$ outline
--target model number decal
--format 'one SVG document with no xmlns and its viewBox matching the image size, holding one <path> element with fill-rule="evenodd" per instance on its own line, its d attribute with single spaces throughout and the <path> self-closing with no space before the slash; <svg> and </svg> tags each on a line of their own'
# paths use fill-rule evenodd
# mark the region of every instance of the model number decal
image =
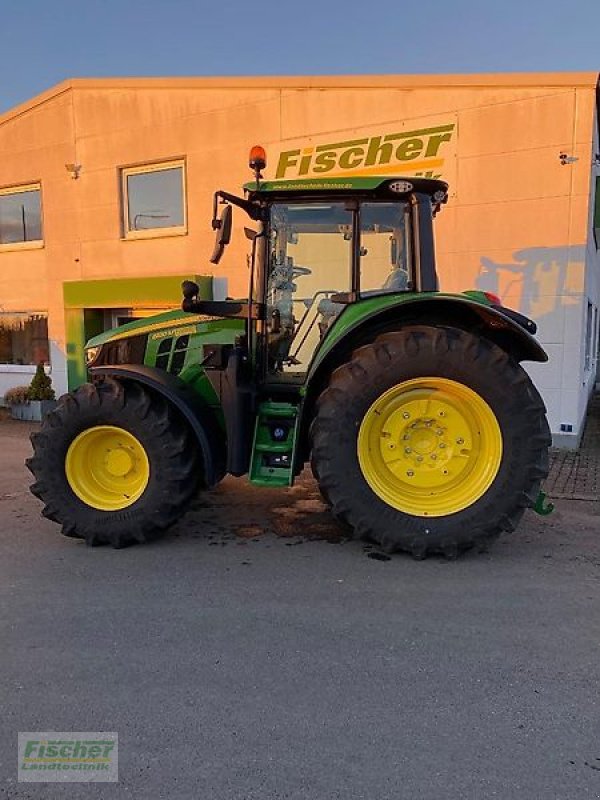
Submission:
<svg viewBox="0 0 600 800">
<path fill-rule="evenodd" d="M 196 333 L 196 327 L 185 327 L 183 328 L 175 328 L 159 332 L 152 334 L 150 338 L 153 340 L 157 340 L 166 338 L 174 336 L 178 336 Z"/>
</svg>

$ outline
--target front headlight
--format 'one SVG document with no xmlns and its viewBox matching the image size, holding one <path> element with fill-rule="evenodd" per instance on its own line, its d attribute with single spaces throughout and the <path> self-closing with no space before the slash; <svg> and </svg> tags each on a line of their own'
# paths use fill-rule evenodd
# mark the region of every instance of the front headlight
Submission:
<svg viewBox="0 0 600 800">
<path fill-rule="evenodd" d="M 91 366 L 97 359 L 102 348 L 101 346 L 92 347 L 86 348 L 85 353 L 86 366 Z"/>
</svg>

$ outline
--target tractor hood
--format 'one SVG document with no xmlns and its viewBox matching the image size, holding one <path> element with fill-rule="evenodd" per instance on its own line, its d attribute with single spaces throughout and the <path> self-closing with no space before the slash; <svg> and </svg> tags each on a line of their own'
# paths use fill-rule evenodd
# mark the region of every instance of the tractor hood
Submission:
<svg viewBox="0 0 600 800">
<path fill-rule="evenodd" d="M 245 332 L 246 321 L 242 319 L 228 319 L 219 314 L 186 312 L 179 310 L 175 310 L 132 322 L 108 331 L 90 339 L 85 348 L 85 356 L 88 369 L 128 364 L 141 364 L 178 373 L 193 363 L 201 363 L 205 357 L 203 350 L 206 345 L 221 344 L 225 345 L 234 344 L 237 338 Z"/>
<path fill-rule="evenodd" d="M 203 314 L 187 313 L 180 310 L 174 310 L 143 319 L 134 321 L 104 332 L 90 339 L 86 344 L 86 348 L 99 347 L 107 343 L 135 336 L 144 336 L 150 334 L 167 334 L 172 329 L 174 334 L 183 333 L 182 328 L 190 328 L 189 333 L 195 333 L 198 323 L 216 322 L 220 325 L 223 321 L 217 316 Z"/>
</svg>

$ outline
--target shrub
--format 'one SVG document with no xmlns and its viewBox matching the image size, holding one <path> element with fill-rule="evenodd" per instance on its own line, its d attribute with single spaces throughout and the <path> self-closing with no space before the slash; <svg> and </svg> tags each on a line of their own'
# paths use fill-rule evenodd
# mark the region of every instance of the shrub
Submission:
<svg viewBox="0 0 600 800">
<path fill-rule="evenodd" d="M 39 362 L 35 374 L 28 389 L 27 398 L 32 401 L 55 400 L 55 393 L 51 384 L 51 378 L 45 372 L 43 363 Z"/>
<path fill-rule="evenodd" d="M 4 396 L 4 403 L 8 406 L 23 404 L 28 402 L 29 386 L 17 386 L 7 390 Z"/>
</svg>

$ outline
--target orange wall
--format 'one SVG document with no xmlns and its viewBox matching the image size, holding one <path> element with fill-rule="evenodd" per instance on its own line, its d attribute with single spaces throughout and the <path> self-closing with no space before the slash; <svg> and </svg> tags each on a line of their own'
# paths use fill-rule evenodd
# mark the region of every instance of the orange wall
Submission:
<svg viewBox="0 0 600 800">
<path fill-rule="evenodd" d="M 436 221 L 441 287 L 454 291 L 478 286 L 497 290 L 506 302 L 539 320 L 541 342 L 557 349 L 550 367 L 534 368 L 534 376 L 549 390 L 563 390 L 553 373 L 560 371 L 566 314 L 579 305 L 584 288 L 584 253 L 587 237 L 596 76 L 590 74 L 534 75 L 301 79 L 188 79 L 76 81 L 31 108 L 0 118 L 0 186 L 43 180 L 45 249 L 0 254 L 0 304 L 7 310 L 50 308 L 50 334 L 59 348 L 64 348 L 64 324 L 61 302 L 61 282 L 75 279 L 213 272 L 208 257 L 212 249 L 211 213 L 214 188 L 236 191 L 248 179 L 247 152 L 252 144 L 263 143 L 270 157 L 266 177 L 274 177 L 279 152 L 448 124 L 454 125 L 451 140 L 441 143 L 434 172 L 451 182 L 450 200 Z M 121 241 L 118 167 L 185 156 L 187 175 L 188 235 L 133 241 Z M 248 275 L 245 260 L 247 243 L 239 233 L 226 258 L 214 272 L 228 277 L 230 294 L 245 294 Z M 79 180 L 73 180 L 63 166 L 70 161 L 82 164 Z M 411 174 L 411 161 L 381 171 Z M 564 167 L 558 158 L 561 150 L 579 160 Z"/>
<path fill-rule="evenodd" d="M 442 145 L 443 167 L 435 171 L 451 182 L 451 200 L 437 221 L 437 237 L 443 286 L 453 290 L 471 286 L 482 272 L 482 256 L 496 263 L 513 263 L 515 251 L 537 247 L 562 247 L 572 242 L 585 242 L 594 96 L 593 88 L 464 85 L 459 87 L 309 89 L 291 88 L 180 88 L 177 79 L 159 88 L 105 88 L 83 81 L 73 89 L 0 126 L 0 186 L 41 178 L 43 182 L 45 249 L 42 253 L 1 253 L 0 291 L 11 309 L 42 302 L 63 280 L 210 270 L 207 258 L 213 244 L 210 223 L 212 190 L 221 187 L 235 192 L 247 178 L 246 150 L 256 141 L 266 145 L 270 158 L 268 174 L 274 172 L 278 151 L 316 142 L 398 129 L 413 129 L 448 121 L 456 125 L 452 143 Z M 180 156 L 187 159 L 189 236 L 133 241 L 121 241 L 118 167 Z M 246 284 L 245 259 L 229 259 L 227 273 L 233 293 L 244 293 Z M 567 270 L 559 285 L 547 281 L 542 293 L 582 288 L 577 270 Z M 500 284 L 517 300 L 527 289 L 507 277 Z M 19 292 L 24 265 L 40 291 Z M 579 157 L 577 164 L 562 167 L 557 156 L 562 149 Z M 82 164 L 81 178 L 73 181 L 63 166 L 70 161 Z"/>
</svg>

